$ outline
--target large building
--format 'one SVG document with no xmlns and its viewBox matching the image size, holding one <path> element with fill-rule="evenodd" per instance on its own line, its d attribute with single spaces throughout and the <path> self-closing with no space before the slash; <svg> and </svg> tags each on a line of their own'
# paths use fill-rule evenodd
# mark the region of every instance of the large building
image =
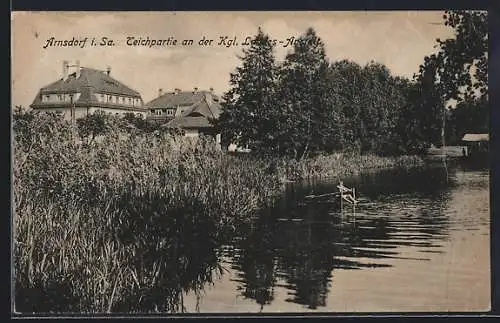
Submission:
<svg viewBox="0 0 500 323">
<path fill-rule="evenodd" d="M 108 68 L 104 71 L 86 67 L 81 67 L 78 60 L 72 65 L 67 61 L 63 61 L 62 72 L 61 78 L 53 83 L 41 88 L 33 102 L 31 108 L 38 111 L 55 112 L 62 112 L 67 120 L 75 120 L 98 111 L 114 114 L 123 115 L 127 113 L 132 113 L 145 118 L 147 114 L 140 93 L 128 87 L 122 83 L 111 77 L 111 68 Z"/>
<path fill-rule="evenodd" d="M 183 130 L 186 136 L 192 137 L 196 137 L 202 134 L 215 136 L 220 142 L 220 135 L 218 135 L 211 121 L 217 119 L 221 112 L 221 107 L 218 96 L 214 94 L 213 89 L 206 91 L 199 91 L 196 87 L 191 91 L 183 91 L 176 89 L 171 92 L 165 93 L 160 89 L 157 97 L 144 105 L 148 112 L 147 121 L 160 124 L 164 127 L 169 128 L 178 128 Z"/>
</svg>

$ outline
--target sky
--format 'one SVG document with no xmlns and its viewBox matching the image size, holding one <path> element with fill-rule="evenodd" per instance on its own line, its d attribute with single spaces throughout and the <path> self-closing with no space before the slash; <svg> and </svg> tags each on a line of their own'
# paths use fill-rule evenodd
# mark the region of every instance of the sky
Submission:
<svg viewBox="0 0 500 323">
<path fill-rule="evenodd" d="M 371 11 L 259 12 L 235 12 L 12 12 L 11 17 L 11 48 L 12 106 L 29 106 L 40 88 L 58 80 L 62 77 L 62 62 L 79 60 L 81 66 L 105 70 L 109 65 L 112 77 L 141 93 L 143 100 L 147 102 L 157 97 L 160 87 L 165 92 L 178 88 L 191 91 L 195 86 L 201 90 L 213 87 L 217 94 L 221 94 L 229 88 L 229 76 L 241 62 L 238 56 L 242 54 L 242 43 L 247 36 L 254 36 L 260 26 L 272 39 L 285 42 L 287 38 L 300 36 L 310 27 L 314 28 L 325 45 L 327 57 L 331 62 L 344 59 L 348 59 L 363 65 L 373 60 L 386 65 L 394 75 L 410 77 L 417 71 L 425 56 L 435 51 L 436 38 L 443 39 L 453 37 L 453 29 L 443 26 L 442 11 L 398 11 L 376 12 Z M 177 45 L 156 47 L 132 46 L 127 45 L 127 37 L 158 39 L 177 39 Z M 87 39 L 84 47 L 71 47 L 45 46 L 52 37 L 56 40 Z M 113 46 L 90 46 L 90 40 L 95 38 L 98 43 L 102 36 L 115 41 Z M 237 37 L 238 46 L 227 47 L 218 45 L 221 36 L 229 39 Z M 282 60 L 289 49 L 278 43 L 276 54 L 278 60 Z M 213 46 L 201 46 L 197 44 L 203 37 L 213 40 Z M 181 46 L 183 39 L 190 39 L 195 42 L 190 46 Z"/>
</svg>

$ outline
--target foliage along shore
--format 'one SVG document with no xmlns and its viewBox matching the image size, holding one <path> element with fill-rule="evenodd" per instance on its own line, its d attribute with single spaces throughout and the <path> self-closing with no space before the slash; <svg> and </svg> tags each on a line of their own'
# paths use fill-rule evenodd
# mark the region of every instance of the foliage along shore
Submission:
<svg viewBox="0 0 500 323">
<path fill-rule="evenodd" d="M 372 171 L 390 168 L 410 168 L 423 166 L 424 162 L 422 158 L 418 156 L 397 156 L 385 157 L 372 154 L 368 155 L 362 155 L 335 153 L 333 154 L 321 155 L 298 161 L 291 159 L 281 159 L 270 161 L 271 165 L 277 165 L 277 171 L 279 178 L 283 181 L 296 181 L 323 178 L 335 178 L 340 180 L 344 177 L 353 176 Z"/>
</svg>

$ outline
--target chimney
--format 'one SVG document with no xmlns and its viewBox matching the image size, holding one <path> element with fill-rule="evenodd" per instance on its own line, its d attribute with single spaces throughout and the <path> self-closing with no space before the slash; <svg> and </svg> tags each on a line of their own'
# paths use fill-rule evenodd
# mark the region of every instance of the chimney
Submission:
<svg viewBox="0 0 500 323">
<path fill-rule="evenodd" d="M 63 76 L 63 80 L 66 80 L 68 77 L 69 68 L 69 64 L 67 60 L 64 60 L 63 63 L 63 67 L 62 65 L 63 69 L 62 72 Z"/>
<path fill-rule="evenodd" d="M 212 93 L 214 93 L 214 88 L 212 87 L 209 88 L 210 93 L 214 94 Z"/>
<path fill-rule="evenodd" d="M 197 93 L 198 89 L 198 87 L 194 87 L 193 89 L 193 93 Z"/>
<path fill-rule="evenodd" d="M 106 69 L 106 73 L 109 77 L 111 71 L 111 67 L 109 66 L 108 65 Z"/>
<path fill-rule="evenodd" d="M 182 91 L 178 88 L 175 88 L 174 90 L 176 95 L 177 94 L 178 94 Z"/>
<path fill-rule="evenodd" d="M 163 90 L 161 87 L 158 91 L 158 97 L 162 96 L 163 94 Z"/>
<path fill-rule="evenodd" d="M 75 63 L 76 71 L 76 75 L 75 75 L 77 79 L 80 77 L 81 73 L 80 65 L 80 61 L 78 60 L 77 59 Z"/>
</svg>

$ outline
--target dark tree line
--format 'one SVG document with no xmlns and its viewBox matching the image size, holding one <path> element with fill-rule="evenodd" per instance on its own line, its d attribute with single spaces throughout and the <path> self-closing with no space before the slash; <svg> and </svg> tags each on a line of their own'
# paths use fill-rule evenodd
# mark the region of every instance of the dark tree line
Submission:
<svg viewBox="0 0 500 323">
<path fill-rule="evenodd" d="M 487 126 L 488 119 L 485 115 L 487 98 L 487 18 L 485 12 L 446 12 L 443 17 L 445 25 L 455 29 L 456 37 L 445 41 L 437 40 L 438 53 L 426 57 L 418 72 L 412 80 L 392 75 L 388 67 L 373 61 L 363 66 L 348 60 L 344 60 L 330 63 L 326 57 L 324 44 L 313 29 L 308 29 L 294 44 L 292 51 L 286 55 L 284 62 L 277 62 L 274 53 L 274 45 L 269 36 L 259 29 L 250 47 L 244 49 L 241 57 L 242 65 L 231 74 L 230 81 L 231 88 L 224 96 L 223 113 L 216 124 L 221 130 L 225 141 L 251 148 L 258 153 L 286 156 L 301 159 L 314 154 L 338 151 L 387 155 L 421 153 L 432 144 L 441 145 L 446 136 L 453 143 L 457 143 L 465 131 L 484 131 Z M 456 109 L 445 108 L 450 99 L 458 100 Z"/>
</svg>

